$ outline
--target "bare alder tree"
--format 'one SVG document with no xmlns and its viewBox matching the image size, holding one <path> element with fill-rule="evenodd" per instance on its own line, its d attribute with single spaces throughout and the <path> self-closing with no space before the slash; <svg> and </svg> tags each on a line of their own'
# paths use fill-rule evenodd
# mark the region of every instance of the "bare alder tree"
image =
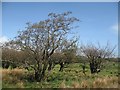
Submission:
<svg viewBox="0 0 120 90">
<path fill-rule="evenodd" d="M 76 58 L 77 51 L 77 47 L 76 43 L 73 43 L 71 46 L 70 42 L 68 43 L 70 46 L 71 47 L 64 47 L 64 49 L 62 49 L 62 53 L 66 56 L 66 62 L 69 63 L 75 62 Z M 76 41 L 78 40 L 77 38 Z M 68 46 L 68 45 L 64 45 L 67 46 Z"/>
<path fill-rule="evenodd" d="M 11 42 L 6 42 L 8 43 L 3 44 L 1 48 L 2 50 L 2 67 L 5 68 L 10 68 L 8 67 L 14 68 L 18 67 L 19 68 L 23 67 L 23 66 L 22 62 L 27 59 L 25 58 L 28 57 L 26 52 L 22 51 L 19 51 L 14 48 L 13 48 L 9 46 L 11 44 L 7 44 Z"/>
<path fill-rule="evenodd" d="M 77 43 L 78 39 L 74 40 L 75 41 L 71 40 L 73 41 L 68 41 L 64 39 L 64 40 L 61 46 L 59 46 L 58 50 L 57 48 L 54 54 L 50 56 L 50 58 L 49 62 L 50 62 L 48 70 L 51 71 L 49 70 L 53 69 L 53 67 L 57 64 L 61 65 L 60 66 L 60 67 L 59 71 L 63 71 L 63 69 L 66 63 L 67 64 L 72 63 L 76 58 L 76 53 L 77 47 L 76 43 L 77 45 L 76 41 Z"/>
<path fill-rule="evenodd" d="M 70 12 L 66 12 L 61 14 L 50 13 L 48 16 L 49 18 L 45 20 L 41 21 L 37 23 L 31 24 L 32 23 L 27 23 L 27 27 L 23 31 L 19 31 L 19 35 L 13 40 L 9 42 L 8 46 L 14 48 L 18 50 L 23 50 L 21 51 L 27 52 L 27 56 L 25 60 L 24 59 L 24 64 L 28 65 L 29 66 L 34 69 L 35 75 L 34 73 L 35 79 L 35 80 L 39 81 L 43 80 L 44 76 L 45 76 L 45 72 L 49 64 L 50 57 L 58 48 L 62 46 L 63 47 L 64 40 L 66 40 L 67 35 L 72 28 L 73 28 L 72 25 L 75 21 L 79 21 L 80 20 L 74 17 L 68 16 L 72 13 Z M 75 39 L 70 42 L 76 43 Z"/>
<path fill-rule="evenodd" d="M 98 47 L 92 44 L 82 45 L 80 49 L 81 49 L 81 51 L 82 55 L 86 56 L 88 58 L 90 66 L 91 73 L 93 73 L 100 72 L 102 61 L 103 60 L 106 58 L 110 58 L 114 56 L 114 51 L 116 47 L 115 45 L 112 49 L 112 46 L 111 48 L 108 42 L 107 45 L 105 47 L 101 47 L 101 46 L 98 42 Z"/>
</svg>

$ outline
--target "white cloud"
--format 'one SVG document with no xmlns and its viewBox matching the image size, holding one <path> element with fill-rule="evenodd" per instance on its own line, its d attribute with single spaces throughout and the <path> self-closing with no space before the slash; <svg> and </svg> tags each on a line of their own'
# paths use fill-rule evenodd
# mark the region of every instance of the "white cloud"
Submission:
<svg viewBox="0 0 120 90">
<path fill-rule="evenodd" d="M 5 36 L 0 36 L 0 43 L 4 43 L 8 41 L 8 38 Z"/>
<path fill-rule="evenodd" d="M 118 24 L 114 24 L 111 28 L 114 33 L 118 33 Z"/>
</svg>

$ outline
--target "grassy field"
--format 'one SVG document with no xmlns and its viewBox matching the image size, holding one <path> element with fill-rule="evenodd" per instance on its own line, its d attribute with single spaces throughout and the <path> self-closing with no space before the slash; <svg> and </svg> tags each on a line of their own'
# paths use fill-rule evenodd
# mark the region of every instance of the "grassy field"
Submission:
<svg viewBox="0 0 120 90">
<path fill-rule="evenodd" d="M 0 71 L 1 71 L 3 75 L 2 80 L 3 80 L 2 85 L 3 88 L 118 88 L 118 63 L 112 62 L 108 62 L 107 64 L 106 62 L 105 68 L 98 74 L 91 75 L 90 72 L 89 67 L 87 64 L 86 70 L 86 74 L 85 76 L 82 72 L 81 64 L 77 63 L 71 64 L 66 67 L 63 72 L 59 72 L 59 65 L 56 65 L 54 69 L 53 70 L 49 76 L 47 72 L 46 71 L 46 75 L 47 79 L 45 81 L 41 82 L 36 82 L 32 81 L 32 70 L 29 74 L 28 71 L 21 69 L 1 69 Z"/>
</svg>

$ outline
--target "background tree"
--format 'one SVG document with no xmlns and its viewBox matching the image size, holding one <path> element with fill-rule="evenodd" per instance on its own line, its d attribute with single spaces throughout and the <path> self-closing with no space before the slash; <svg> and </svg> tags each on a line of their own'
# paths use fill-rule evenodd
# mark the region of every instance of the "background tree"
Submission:
<svg viewBox="0 0 120 90">
<path fill-rule="evenodd" d="M 50 60 L 51 58 L 49 65 L 48 70 L 49 68 L 49 71 L 54 68 L 55 65 L 58 64 L 60 65 L 60 67 L 59 71 L 63 71 L 64 65 L 65 64 L 67 59 L 66 58 L 66 57 L 63 53 L 59 52 L 55 52 L 55 53 L 51 55 Z"/>
<path fill-rule="evenodd" d="M 48 15 L 49 17 L 48 19 L 41 21 L 37 23 L 31 24 L 32 23 L 27 23 L 27 26 L 25 30 L 19 32 L 18 36 L 13 40 L 9 42 L 8 46 L 14 48 L 14 49 L 26 52 L 28 57 L 26 57 L 26 58 L 23 63 L 24 63 L 34 69 L 35 80 L 40 81 L 44 78 L 45 74 L 45 72 L 49 64 L 50 57 L 59 47 L 64 45 L 64 40 L 70 41 L 68 40 L 66 38 L 70 30 L 73 28 L 72 25 L 75 21 L 80 21 L 77 18 L 69 16 L 72 13 L 70 12 L 64 12 L 66 13 L 59 14 L 51 13 Z M 75 41 L 75 40 L 72 39 L 71 42 L 77 43 Z"/>
<path fill-rule="evenodd" d="M 66 63 L 71 63 L 76 62 L 76 58 L 77 50 L 77 44 L 75 43 L 70 44 L 72 43 L 70 42 L 66 42 L 65 46 L 62 50 L 62 53 L 65 55 L 66 59 Z M 77 39 L 76 40 L 77 42 Z"/>
<path fill-rule="evenodd" d="M 90 67 L 91 73 L 95 73 L 99 71 L 98 70 L 100 71 L 102 63 L 102 60 L 105 60 L 107 58 L 112 58 L 110 57 L 114 56 L 114 52 L 113 54 L 115 47 L 112 48 L 112 46 L 111 48 L 108 42 L 107 45 L 105 47 L 101 47 L 99 43 L 98 46 L 98 47 L 92 44 L 82 45 L 80 49 L 81 49 L 81 51 L 82 55 L 86 56 L 88 58 Z"/>
<path fill-rule="evenodd" d="M 51 58 L 49 68 L 50 71 L 56 64 L 58 64 L 60 65 L 60 70 L 58 71 L 63 71 L 63 69 L 66 63 L 67 64 L 72 63 L 76 58 L 76 53 L 77 47 L 76 42 L 79 40 L 77 39 L 73 41 L 69 41 L 65 40 L 64 41 L 61 46 L 57 49 L 53 55 L 51 55 L 50 60 Z"/>
<path fill-rule="evenodd" d="M 10 65 L 11 67 L 12 68 L 16 68 L 17 66 L 16 62 L 18 58 L 17 55 L 18 52 L 13 49 L 5 48 L 6 47 L 2 48 L 2 67 L 5 68 L 9 68 Z"/>
<path fill-rule="evenodd" d="M 24 66 L 22 62 L 24 62 L 24 60 L 28 57 L 27 52 L 17 50 L 14 48 L 8 45 L 10 45 L 10 42 L 6 42 L 8 43 L 4 43 L 1 48 L 2 48 L 2 63 L 4 68 L 7 67 L 5 68 L 9 68 L 9 66 L 12 68 L 20 67 L 18 68 L 22 67 L 25 67 L 25 63 Z"/>
</svg>

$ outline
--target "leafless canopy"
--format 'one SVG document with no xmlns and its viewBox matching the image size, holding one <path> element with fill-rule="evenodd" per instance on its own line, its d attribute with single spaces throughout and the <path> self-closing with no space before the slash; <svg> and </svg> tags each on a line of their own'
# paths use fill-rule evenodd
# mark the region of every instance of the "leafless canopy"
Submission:
<svg viewBox="0 0 120 90">
<path fill-rule="evenodd" d="M 74 17 L 68 16 L 72 13 L 70 12 L 64 12 L 66 13 L 58 14 L 54 13 L 50 13 L 48 16 L 49 18 L 45 20 L 41 21 L 37 23 L 31 24 L 32 23 L 27 23 L 26 22 L 27 26 L 24 31 L 19 31 L 19 33 L 17 37 L 13 40 L 8 43 L 7 43 L 9 47 L 11 47 L 15 49 L 24 51 L 24 52 L 28 53 L 29 57 L 29 59 L 26 59 L 25 62 L 28 65 L 30 65 L 31 60 L 34 60 L 34 62 L 32 66 L 37 73 L 42 74 L 44 77 L 44 73 L 47 67 L 49 58 L 55 51 L 56 50 L 60 47 L 65 47 L 63 46 L 69 47 L 74 43 L 77 41 L 72 39 L 70 44 L 67 46 L 66 45 L 68 44 L 65 44 L 67 40 L 67 33 L 73 28 L 72 25 L 75 21 L 79 21 L 80 20 Z M 40 75 L 36 75 L 41 77 L 43 77 Z M 40 80 L 40 78 L 36 78 L 39 80 Z"/>
<path fill-rule="evenodd" d="M 87 57 L 89 59 L 93 59 L 94 60 L 100 58 L 98 57 L 103 58 L 109 58 L 114 56 L 114 51 L 116 47 L 117 46 L 112 47 L 111 48 L 109 43 L 105 44 L 107 45 L 102 47 L 98 42 L 98 46 L 96 46 L 92 44 L 82 45 L 80 49 L 81 49 L 81 53 Z"/>
</svg>

